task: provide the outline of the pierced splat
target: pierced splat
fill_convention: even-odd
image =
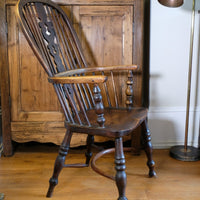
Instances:
[[[57,43],[55,42],[57,41],[54,28],[52,22],[47,20],[49,16],[49,14],[47,17],[47,12],[45,9],[43,4],[41,3],[35,3],[35,8],[37,12],[38,16],[40,20],[39,25],[42,31],[42,34],[45,39],[46,40],[48,44],[47,46],[49,50],[51,56],[53,56],[55,64],[56,64],[58,72],[64,72],[65,70],[65,68],[60,57],[59,47]]]

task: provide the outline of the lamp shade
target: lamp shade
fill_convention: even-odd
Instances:
[[[158,2],[165,6],[170,7],[178,7],[182,5],[183,4],[183,0],[158,0]]]

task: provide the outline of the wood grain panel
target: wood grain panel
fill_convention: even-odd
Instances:
[[[10,155],[12,154],[12,150],[11,131],[10,123],[11,119],[10,105],[9,88],[9,70],[8,66],[7,47],[7,36],[6,15],[6,11],[5,0],[1,0],[0,3],[0,24],[1,22],[0,31],[0,54],[1,58],[0,67],[0,71],[1,95],[1,100],[2,120],[2,132],[3,140],[4,154],[6,155]]]
[[[64,122],[44,122],[40,121],[42,122],[28,122],[30,123],[24,122],[11,122],[12,139],[17,142],[22,143],[26,142],[35,141],[43,143],[47,142],[49,143],[53,143],[59,145],[60,145],[63,139],[63,133],[65,133],[66,129],[64,126]],[[73,134],[72,141],[70,146],[72,147],[86,144],[87,135],[85,134],[81,134],[75,133],[77,134]],[[95,141],[98,142],[103,142],[107,140],[105,137],[96,137]]]
[[[61,113],[61,109],[56,95],[54,89],[52,85],[48,83],[48,78],[34,54],[28,44],[21,30],[17,25],[16,18],[12,16],[15,9],[14,5],[7,8],[8,30],[8,51],[9,61],[10,83],[11,102],[12,102],[11,110],[12,116],[12,121],[36,121],[40,120],[45,121],[52,121],[56,120],[60,121],[64,119]]]
[[[47,76],[43,69],[30,48],[22,34],[20,34],[19,40],[19,45],[20,49],[19,53],[20,65],[20,71],[19,75],[20,85],[20,92],[21,110],[29,112],[38,111],[56,111],[60,110],[60,106],[56,95],[54,89],[52,85],[48,83]],[[25,77],[30,77],[28,78]]]
[[[79,33],[86,58],[89,66],[117,65],[122,64],[129,64],[133,63],[132,58],[133,51],[132,47],[133,37],[132,32],[132,28],[133,8],[130,6],[80,6],[74,10],[75,20],[79,22],[80,26],[79,30],[81,34]],[[124,106],[126,97],[125,98],[126,82],[127,76],[122,73],[115,73],[115,82],[117,90],[119,104]],[[111,84],[111,80],[108,80],[108,88]]]

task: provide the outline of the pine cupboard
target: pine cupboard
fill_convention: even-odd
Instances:
[[[4,155],[12,155],[12,140],[21,143],[31,141],[35,141],[44,143],[49,142],[60,144],[63,138],[65,132],[64,123],[64,117],[52,85],[48,83],[47,77],[28,44],[17,22],[15,15],[15,6],[18,1],[12,0],[1,0],[0,5],[0,15],[1,25],[0,29],[1,79],[1,88],[3,133]],[[144,61],[145,56],[144,45],[144,15],[145,1],[141,0],[109,0],[105,1],[95,0],[53,0],[57,3],[61,5],[73,23],[81,42],[89,66],[128,64],[132,63],[136,64],[140,67],[135,75],[134,73],[134,104],[138,106],[149,103],[143,92],[145,82],[148,83],[148,76],[146,76]],[[125,80],[123,78],[123,74],[119,74],[118,92],[121,92],[121,104],[125,99],[123,94],[126,88]],[[75,146],[85,144],[85,136],[75,135],[72,140],[72,145]],[[133,142],[136,150],[140,148],[140,131],[133,135]],[[103,141],[101,136],[94,141]]]

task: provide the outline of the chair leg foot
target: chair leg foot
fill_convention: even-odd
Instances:
[[[58,183],[58,179],[56,179],[52,177],[51,179],[50,177],[49,183],[49,187],[46,197],[51,197],[53,193],[54,188]]]
[[[154,171],[155,163],[153,160],[152,155],[152,149],[151,138],[151,134],[148,127],[147,122],[147,121],[146,119],[143,123],[143,136],[145,144],[145,152],[147,156],[148,162],[147,160],[147,165],[149,168],[149,177],[154,177],[156,176],[156,172]]]
[[[156,172],[154,170],[155,162],[153,161],[149,162],[147,162],[147,166],[149,167],[149,177],[151,178],[152,177],[156,177]]]
[[[129,200],[125,197],[119,197],[118,200]]]
[[[57,157],[55,162],[53,174],[49,181],[49,187],[48,191],[46,195],[46,197],[51,197],[53,193],[53,191],[55,187],[58,183],[58,177],[61,171],[65,164],[65,159],[68,153],[69,148],[72,134],[69,130],[66,133],[66,134],[61,146],[60,145],[59,155]]]
[[[125,195],[126,183],[127,181],[125,169],[126,169],[125,163],[125,159],[123,149],[123,143],[122,138],[116,138],[115,143],[115,150],[116,148],[115,155],[115,164],[116,174],[115,178],[117,187],[119,192],[119,196],[118,200],[127,200],[126,196]]]

